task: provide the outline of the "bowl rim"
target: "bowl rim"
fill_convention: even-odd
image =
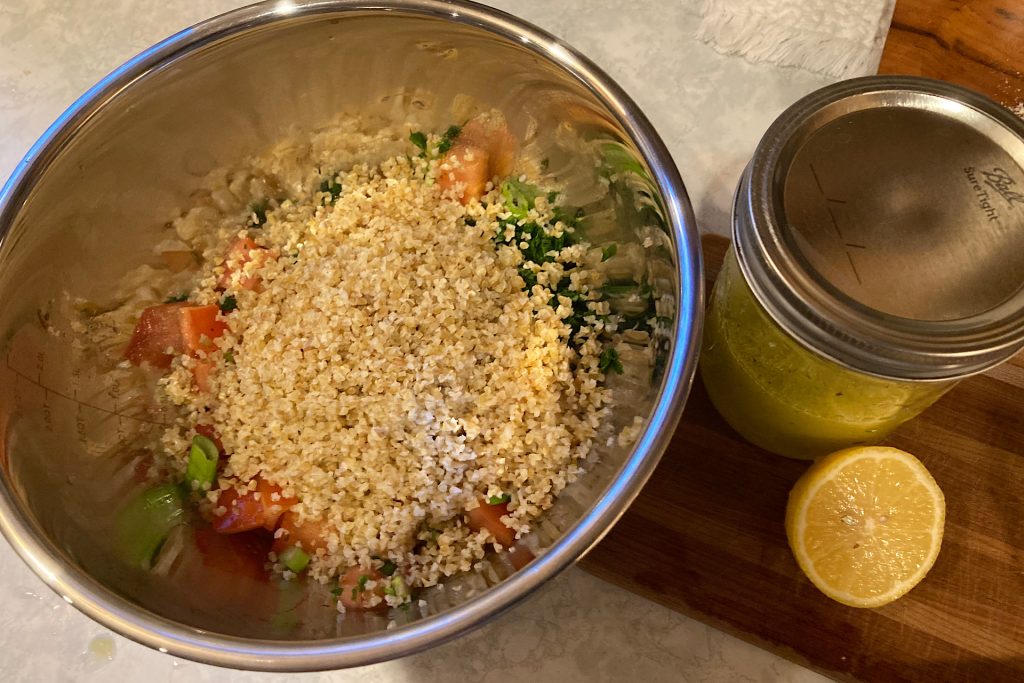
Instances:
[[[65,110],[28,151],[0,191],[0,250],[5,246],[7,234],[34,183],[87,121],[133,82],[199,48],[254,28],[298,16],[384,11],[409,16],[431,17],[468,25],[524,45],[546,61],[560,67],[608,107],[642,155],[663,198],[668,225],[677,245],[677,308],[672,347],[654,409],[617,475],[580,519],[536,561],[485,592],[453,608],[392,630],[357,637],[296,641],[250,639],[213,633],[161,617],[125,599],[89,576],[48,539],[19,504],[5,476],[0,478],[0,530],[20,557],[54,592],[93,620],[130,639],[157,650],[202,663],[231,668],[267,671],[316,671],[366,665],[405,656],[448,641],[509,610],[584,555],[601,540],[632,502],[655,468],[676,427],[694,377],[703,317],[704,284],[701,250],[694,216],[682,179],[664,143],[632,99],[596,65],[566,43],[543,30],[502,11],[464,0],[382,0],[370,3],[350,0],[268,0],[215,16],[176,33],[136,55],[95,84]]]

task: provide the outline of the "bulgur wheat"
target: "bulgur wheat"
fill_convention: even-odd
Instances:
[[[586,265],[601,260],[601,251],[566,240],[538,261],[525,261],[522,226],[543,224],[554,239],[571,231],[546,195],[537,196],[516,220],[501,189],[488,182],[480,199],[460,203],[458,194],[437,181],[440,166],[459,162],[432,153],[444,139],[431,135],[420,156],[408,141],[399,152],[395,127],[370,134],[366,123],[350,120],[306,146],[288,140],[227,184],[246,178],[264,197],[289,196],[243,207],[226,199],[230,211],[189,212],[180,222],[180,237],[205,257],[198,284],[188,299],[198,305],[231,303],[219,317],[228,327],[212,349],[178,356],[160,386],[184,412],[162,440],[169,454],[185,453],[198,424],[216,431],[228,456],[203,503],[208,516],[225,514],[218,501],[225,490],[254,491],[257,477],[281,487],[274,500],[294,498],[298,520],[320,522],[325,543],[309,551],[311,576],[325,582],[356,566],[368,569],[383,560],[395,563],[410,586],[430,586],[455,573],[471,570],[494,537],[467,525],[462,515],[483,500],[511,497],[504,523],[521,536],[567,484],[577,478],[612,397],[603,384],[601,334],[615,329],[600,295],[601,275]],[[328,167],[323,163],[325,143],[356,152]],[[252,240],[240,251],[228,252],[240,240]]]

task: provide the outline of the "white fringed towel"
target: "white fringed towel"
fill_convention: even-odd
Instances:
[[[702,0],[700,11],[702,17],[697,36],[722,53],[740,55],[753,62],[768,62],[782,66],[795,66],[841,79],[875,73],[895,0]]]

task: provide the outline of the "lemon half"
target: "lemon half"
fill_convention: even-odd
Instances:
[[[790,493],[786,516],[786,530],[790,546],[798,564],[815,586],[832,599],[854,607],[879,607],[899,598],[920,582],[934,564],[940,549],[945,519],[945,503],[942,491],[922,463],[912,455],[896,448],[870,446],[845,449],[821,458],[801,477]]]

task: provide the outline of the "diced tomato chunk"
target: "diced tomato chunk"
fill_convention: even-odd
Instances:
[[[509,176],[514,167],[518,144],[501,115],[494,111],[476,116],[464,125],[438,169],[438,184],[444,190],[452,191],[461,187],[460,203],[465,204],[484,195],[488,181],[495,177]]]
[[[530,563],[535,557],[528,547],[524,544],[517,541],[509,548],[507,556],[510,562],[516,570],[521,569]]]
[[[384,599],[385,577],[378,571],[374,569],[365,570],[357,566],[348,569],[339,582],[340,593],[339,597],[342,603],[346,608],[363,610],[383,609],[388,607]]]
[[[265,566],[270,548],[270,536],[262,531],[225,535],[210,529],[197,529],[194,533],[195,542],[202,558],[203,565],[233,576],[243,576],[260,581],[268,580],[268,575]]]
[[[190,251],[167,251],[159,253],[165,264],[171,272],[176,273],[188,270],[193,270],[197,268],[198,264],[195,254]]]
[[[255,489],[240,494],[233,488],[222,491],[217,499],[217,506],[226,509],[225,515],[213,517],[211,525],[216,532],[229,534],[243,532],[262,527],[272,529],[281,515],[297,503],[296,499],[283,497],[281,488],[257,476]]]
[[[248,262],[255,262],[257,266],[261,265],[266,256],[267,249],[259,246],[250,237],[243,237],[235,240],[228,249],[224,264],[224,271],[218,280],[218,288],[227,289],[230,285],[235,272],[242,269]],[[242,289],[258,291],[260,287],[260,278],[256,275],[242,275],[239,280],[239,285]]]
[[[210,360],[204,359],[197,359],[192,369],[193,378],[195,387],[199,392],[206,393],[210,391],[210,379],[214,366]]]
[[[151,484],[164,481],[172,474],[162,463],[159,467],[152,453],[148,451],[140,451],[132,460],[133,464],[132,471],[132,478],[135,483],[140,484]]]
[[[501,517],[508,514],[508,503],[490,504],[480,499],[478,507],[467,511],[469,526],[475,530],[487,529],[499,544],[507,548],[511,547],[515,541],[515,533],[501,521]]]
[[[518,147],[517,141],[509,130],[503,117],[495,113],[486,113],[473,118],[465,124],[456,140],[456,144],[462,144],[481,148],[488,154],[488,179],[495,176],[504,177],[510,174],[513,170]]]
[[[168,368],[174,356],[185,351],[185,342],[182,333],[181,310],[188,305],[181,303],[169,303],[152,306],[144,309],[135,327],[130,341],[125,353],[125,358],[135,365],[146,363],[159,368]]]
[[[489,165],[487,152],[481,148],[456,144],[449,151],[440,166],[438,172],[438,184],[445,191],[461,191],[459,197],[462,204],[481,197],[485,191],[487,182],[490,178],[488,170]]]
[[[284,531],[280,535],[276,534],[272,550],[276,553],[280,553],[290,547],[298,546],[310,555],[315,554],[316,550],[327,546],[327,530],[323,520],[307,520],[300,523],[297,513],[289,510],[281,516],[277,529]]]
[[[217,305],[212,304],[204,306],[186,306],[181,309],[181,333],[187,350],[193,353],[201,350],[208,352],[215,350],[214,340],[222,335],[227,329],[226,323],[218,318],[219,309]]]

